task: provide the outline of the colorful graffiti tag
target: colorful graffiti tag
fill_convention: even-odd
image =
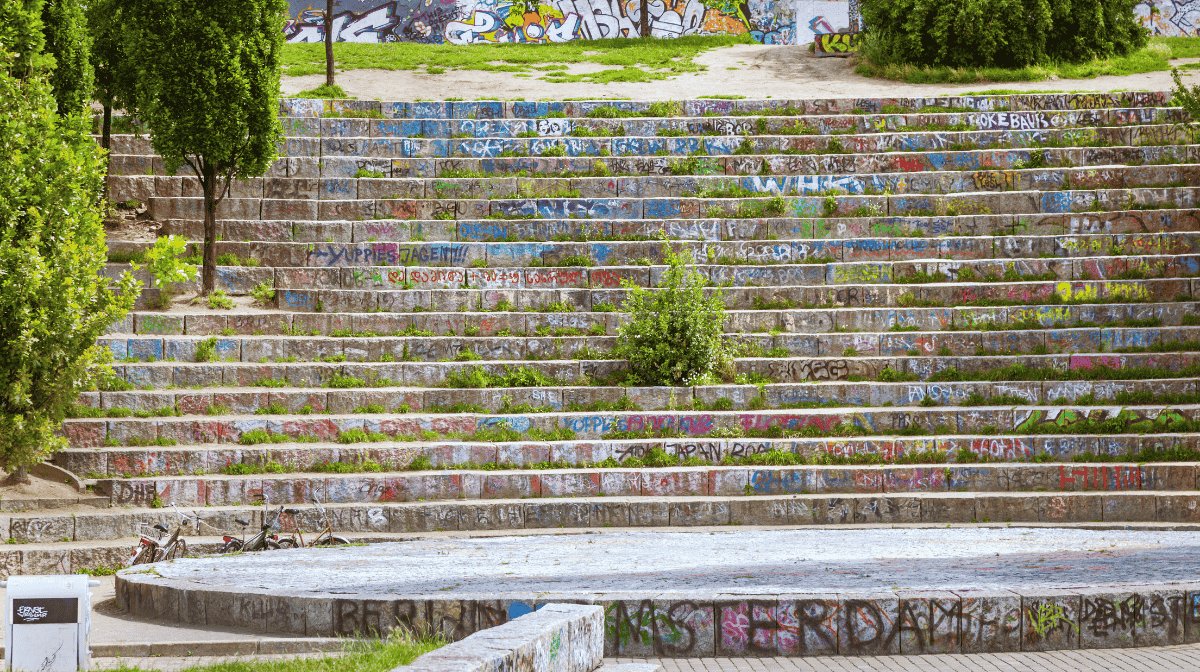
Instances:
[[[1152,34],[1164,36],[1200,36],[1200,3],[1193,0],[1142,0],[1135,5],[1133,10],[1139,21],[1150,29]]]
[[[410,42],[448,44],[564,42],[579,39],[602,39],[640,36],[642,0],[458,0],[339,0],[336,4],[332,30],[339,42]],[[843,0],[649,0],[646,4],[648,30],[654,37],[671,38],[689,35],[748,35],[763,44],[807,44],[816,36],[855,26],[856,3]],[[322,42],[325,37],[323,3],[292,1],[290,17],[285,30],[289,43]]]

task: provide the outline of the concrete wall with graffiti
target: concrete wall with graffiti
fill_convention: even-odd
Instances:
[[[1150,28],[1153,35],[1170,36],[1200,36],[1200,0],[1143,0],[1133,7],[1140,22]]]
[[[641,0],[418,0],[336,0],[333,30],[339,42],[414,42],[435,44],[516,43],[540,43],[639,36]],[[857,28],[857,0],[649,0],[647,11],[651,33],[658,38],[672,38],[686,35],[739,35],[747,33],[763,44],[808,44],[819,34],[835,33],[840,29]],[[318,0],[291,0],[287,36],[289,43],[319,42],[324,40],[323,14],[325,3]]]

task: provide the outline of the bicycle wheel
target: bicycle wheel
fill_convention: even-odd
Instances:
[[[277,541],[279,549],[284,550],[295,548],[299,546],[295,540],[291,538],[283,538]]]
[[[323,546],[321,547],[348,545],[351,544],[349,540],[339,535],[331,535],[323,537],[314,542],[314,546]]]
[[[187,547],[186,542],[182,539],[178,539],[174,545],[173,545],[167,550],[163,559],[172,560],[185,557],[187,553]]]
[[[233,539],[223,545],[218,553],[225,554],[237,552],[242,550],[242,542],[237,539]]]
[[[281,543],[270,539],[266,539],[263,550],[279,550],[282,548]]]
[[[144,544],[139,544],[130,561],[130,566],[142,564],[146,564],[153,561],[152,560],[154,553],[150,545]]]

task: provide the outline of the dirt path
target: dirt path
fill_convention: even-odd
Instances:
[[[351,95],[362,99],[401,100],[460,98],[466,99],[493,98],[503,99],[626,98],[637,100],[676,100],[716,94],[742,95],[750,99],[771,97],[787,99],[938,96],[990,89],[1111,91],[1116,90],[1168,90],[1173,85],[1168,70],[1120,77],[1108,76],[1093,79],[961,85],[939,84],[916,85],[868,78],[855,74],[849,59],[813,57],[805,47],[740,45],[706,52],[694,60],[709,67],[706,72],[682,75],[670,80],[645,83],[551,83],[532,77],[517,77],[507,72],[452,71],[439,75],[416,74],[412,71],[354,70],[338,74],[338,82]],[[300,77],[283,77],[282,89],[287,95],[323,84],[323,74]],[[606,67],[594,64],[570,65],[569,73],[595,72]],[[1198,71],[1183,71],[1194,83],[1200,80],[1191,74]],[[1178,59],[1176,65],[1200,59]]]

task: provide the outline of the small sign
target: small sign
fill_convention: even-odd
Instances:
[[[40,599],[13,599],[13,624],[27,624],[74,623],[78,622],[78,598],[42,598]]]

